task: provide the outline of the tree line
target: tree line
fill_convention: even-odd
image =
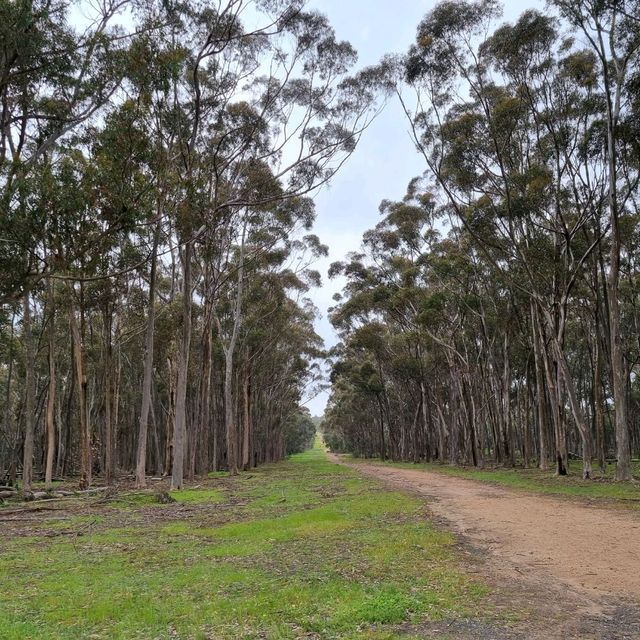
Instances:
[[[310,231],[315,216],[312,195],[341,167],[375,114],[378,68],[353,72],[357,55],[349,43],[337,40],[327,19],[298,0],[107,0],[97,3],[50,0],[1,0],[0,18],[0,483],[15,483],[20,476],[25,492],[40,478],[50,487],[56,477],[77,476],[83,488],[99,473],[108,484],[122,473],[134,475],[137,486],[145,486],[147,473],[170,475],[174,489],[194,475],[219,469],[237,471],[277,459],[309,444],[313,425],[303,404],[318,383],[323,344],[312,325],[317,312],[305,294],[321,280],[312,263],[328,251]]]
[[[342,342],[333,350],[332,393],[323,428],[330,447],[364,456],[482,466],[487,461],[555,469],[557,474],[567,474],[569,457],[581,458],[584,478],[591,478],[593,462],[604,469],[608,459],[615,459],[617,480],[630,480],[632,454],[640,454],[639,311],[640,242],[638,205],[640,172],[640,3],[632,0],[551,0],[549,12],[525,11],[514,24],[499,24],[500,6],[492,0],[440,2],[418,26],[416,41],[407,54],[394,60],[396,90],[426,172],[411,182],[403,201],[381,203],[381,221],[364,235],[362,249],[331,268],[347,280],[331,316]]]

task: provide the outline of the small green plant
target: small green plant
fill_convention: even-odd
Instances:
[[[228,471],[212,471],[207,474],[208,478],[212,479],[217,478],[221,478],[230,476]]]

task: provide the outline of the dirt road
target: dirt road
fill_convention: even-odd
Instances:
[[[473,481],[428,471],[394,468],[375,464],[357,463],[352,466],[364,474],[378,478],[391,485],[427,496],[429,509],[475,551],[483,566],[483,573],[490,573],[496,585],[510,585],[506,588],[517,600],[517,592],[543,616],[552,615],[558,618],[557,634],[531,635],[526,637],[640,638],[640,619],[637,606],[640,602],[640,512],[586,505],[581,502],[522,493]],[[603,622],[612,624],[609,631],[601,626]]]

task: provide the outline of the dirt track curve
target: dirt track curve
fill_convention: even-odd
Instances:
[[[496,584],[511,584],[506,588],[526,599],[544,616],[551,612],[565,616],[567,625],[552,635],[531,634],[526,637],[640,638],[640,512],[592,505],[583,502],[524,493],[434,472],[389,467],[375,464],[358,463],[351,466],[390,485],[429,497],[428,508],[441,521],[451,528],[484,559],[482,572],[490,574]],[[613,625],[611,630],[581,635],[577,618],[585,617],[602,622],[609,620]]]

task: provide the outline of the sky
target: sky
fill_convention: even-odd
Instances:
[[[331,299],[336,292],[340,292],[344,283],[342,279],[328,280],[327,269],[332,262],[343,260],[348,253],[359,249],[363,233],[374,226],[379,220],[378,206],[383,199],[398,200],[404,196],[408,182],[424,171],[424,166],[410,138],[405,117],[397,103],[391,102],[365,133],[355,151],[328,187],[322,190],[315,199],[317,216],[314,231],[329,248],[329,257],[318,262],[313,266],[323,275],[323,286],[311,292],[310,296],[320,313],[315,329],[324,340],[327,348],[336,344],[337,338],[328,318],[327,310],[336,303]],[[433,0],[310,0],[309,7],[320,11],[329,17],[339,39],[348,40],[359,53],[359,66],[373,65],[387,53],[401,53],[406,51],[414,39],[417,25],[425,14],[437,3]],[[545,9],[542,0],[507,0],[504,4],[503,22],[512,22],[527,8]],[[310,400],[307,405],[313,415],[322,415],[328,398],[326,391]]]

